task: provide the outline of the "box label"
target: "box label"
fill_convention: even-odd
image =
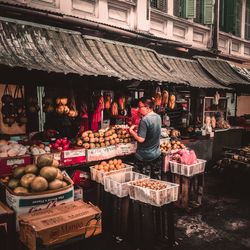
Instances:
[[[31,163],[31,159],[30,155],[25,155],[21,156],[13,157],[0,158],[0,176],[3,176],[10,175],[15,167],[28,165],[29,164]]]
[[[52,193],[46,193],[39,195],[32,195],[32,194],[28,196],[16,195],[7,189],[6,190],[6,201],[9,206],[13,208],[13,209],[16,213],[18,215],[25,213],[30,213],[39,210],[47,208],[56,206],[56,205],[71,201],[75,200],[74,199],[73,185],[70,185],[69,187],[60,191],[56,191]]]

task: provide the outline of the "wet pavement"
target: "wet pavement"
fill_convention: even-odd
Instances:
[[[176,246],[173,248],[177,250],[182,249],[204,250],[209,249],[218,250],[222,249],[233,250],[239,249],[240,250],[250,249],[250,189],[246,191],[247,185],[238,185],[235,182],[231,184],[224,180],[224,176],[216,174],[205,174],[205,188],[202,205],[200,208],[189,213],[184,212],[180,209],[176,210]]]

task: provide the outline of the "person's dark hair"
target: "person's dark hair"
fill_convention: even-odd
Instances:
[[[143,97],[139,99],[139,102],[142,102],[145,106],[146,107],[150,107],[148,108],[153,109],[154,105],[153,101],[150,99],[148,99],[144,97]]]

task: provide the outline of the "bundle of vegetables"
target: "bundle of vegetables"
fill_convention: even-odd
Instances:
[[[43,192],[47,190],[55,190],[71,185],[67,182],[58,168],[59,162],[50,155],[46,154],[44,155],[40,155],[37,160],[37,165],[31,164],[24,167],[19,167],[15,168],[11,177],[7,185],[11,189],[12,189],[14,193],[24,193]]]
[[[67,150],[71,147],[70,146],[71,143],[67,137],[63,137],[65,138],[60,138],[56,139],[56,141],[55,142],[50,144],[49,147],[56,150]]]
[[[94,133],[94,132],[90,130],[86,131],[83,132],[80,136],[76,138],[76,146],[83,147],[87,149],[91,148],[89,149],[104,147],[117,144],[120,143],[126,143],[131,142],[132,139],[127,129],[121,128],[111,127],[107,130],[99,130],[99,131]]]
[[[20,156],[26,154],[28,150],[29,146],[23,146],[23,145],[18,143],[14,141],[12,141],[0,140],[0,157],[11,157]]]

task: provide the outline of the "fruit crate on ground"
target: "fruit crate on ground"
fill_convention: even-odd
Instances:
[[[153,205],[153,206],[157,206],[159,207],[172,202],[176,201],[178,198],[178,191],[179,185],[174,183],[162,181],[151,179],[142,180],[132,181],[128,183],[129,189],[129,194],[130,198],[136,200]]]
[[[109,176],[116,173],[128,172],[132,171],[133,168],[134,167],[126,164],[125,163],[123,168],[122,168],[110,171],[99,170],[95,168],[95,166],[90,167],[91,179],[95,181],[104,185],[104,178],[107,176]]]
[[[121,172],[107,176],[104,179],[104,187],[105,191],[109,192],[121,198],[127,196],[129,192],[128,183],[128,182],[141,179],[149,179],[150,177],[146,175],[141,174],[136,172],[131,171],[129,172]]]
[[[187,165],[183,164],[173,161],[169,161],[170,167],[171,172],[177,174],[187,176],[187,177],[192,176],[197,174],[202,173],[205,171],[206,160],[198,159],[198,162],[194,164],[190,165]]]

